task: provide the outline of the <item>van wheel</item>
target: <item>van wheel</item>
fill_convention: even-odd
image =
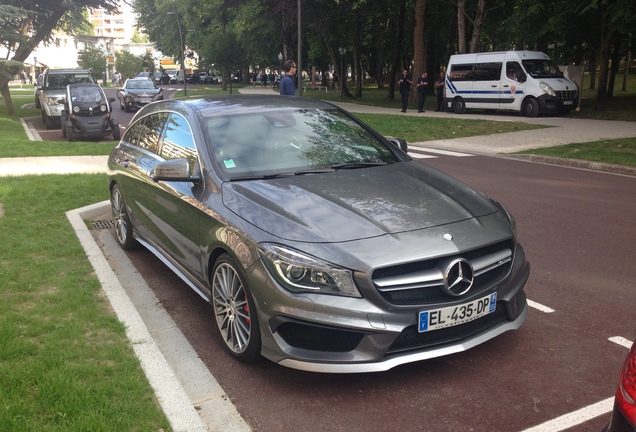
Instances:
[[[455,114],[464,114],[466,111],[466,106],[464,100],[461,98],[457,98],[453,100],[452,104],[452,108]]]
[[[521,113],[527,117],[537,117],[539,110],[539,106],[537,100],[533,98],[530,98],[523,101],[523,112]]]

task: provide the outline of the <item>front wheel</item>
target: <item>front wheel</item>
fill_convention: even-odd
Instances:
[[[537,100],[533,98],[529,98],[523,101],[523,114],[527,117],[537,117],[539,110],[539,106]]]
[[[118,185],[114,185],[111,191],[111,209],[113,222],[114,224],[116,237],[120,247],[125,250],[130,250],[135,248],[138,244],[133,237],[133,231],[132,224],[129,217],[124,199],[120,189]]]
[[[228,350],[238,359],[245,362],[253,362],[260,358],[261,345],[260,328],[255,305],[252,295],[238,266],[228,254],[223,254],[217,260],[214,266],[212,281],[212,296],[211,301],[214,311],[217,328]]]
[[[461,98],[457,98],[453,100],[452,105],[452,106],[454,113],[459,114],[463,114],[466,112],[466,108],[465,101]]]
[[[121,134],[118,121],[116,120],[111,120],[111,126],[113,134],[113,138],[115,141],[119,141],[121,137]]]

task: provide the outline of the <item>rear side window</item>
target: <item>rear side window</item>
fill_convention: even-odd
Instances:
[[[472,80],[472,76],[473,64],[452,64],[450,74],[450,79],[454,81],[468,81]]]
[[[502,64],[501,62],[495,62],[491,63],[476,63],[473,72],[473,81],[493,81],[500,80],[501,76]]]
[[[144,118],[132,125],[126,132],[123,138],[124,141],[130,144],[144,148],[154,153],[158,152],[159,139],[162,133],[168,114],[169,113],[155,113]]]

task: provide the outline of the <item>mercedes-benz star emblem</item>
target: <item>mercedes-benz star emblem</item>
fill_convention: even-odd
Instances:
[[[469,261],[462,258],[460,258],[449,263],[444,272],[443,276],[444,290],[449,294],[453,296],[460,296],[466,293],[472,286],[474,279],[474,275],[472,266]]]

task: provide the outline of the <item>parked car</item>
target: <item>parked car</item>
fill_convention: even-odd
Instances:
[[[502,205],[451,177],[408,156],[405,140],[388,140],[334,104],[312,99],[236,95],[216,98],[160,101],[139,110],[108,160],[108,179],[116,237],[123,250],[141,244],[153,252],[213,307],[215,327],[230,354],[243,361],[256,361],[261,355],[284,366],[318,372],[378,372],[402,364],[463,351],[523,325],[528,309],[524,288],[531,268],[515,235],[515,220]]]
[[[66,96],[66,88],[69,84],[78,83],[93,83],[95,82],[89,70],[85,69],[51,69],[47,68],[36,82],[36,89],[35,93],[36,103],[36,107],[40,108],[43,122],[47,129],[61,128],[61,116],[65,106],[58,101]]]
[[[133,108],[139,108],[151,102],[163,100],[163,89],[157,87],[155,83],[150,78],[128,78],[124,85],[117,93],[117,97],[119,100],[120,108],[126,112],[128,112]]]
[[[194,84],[199,84],[199,74],[194,73],[192,74],[186,74],[186,79],[187,83]]]
[[[161,75],[159,84],[164,85],[165,85],[169,84],[171,79],[170,75],[166,72],[164,71]]]
[[[61,117],[62,135],[71,142],[79,138],[92,138],[112,135],[115,140],[120,140],[119,122],[111,117],[112,107],[110,103],[115,101],[115,98],[107,98],[100,84],[78,83],[67,85],[65,98],[63,98],[64,110]]]
[[[632,432],[636,431],[636,341],[635,339],[628,354],[623,366],[616,391],[614,405],[609,423],[604,427],[603,432]]]
[[[177,82],[177,70],[167,70],[166,73],[168,74],[169,78],[169,84],[176,84]]]

